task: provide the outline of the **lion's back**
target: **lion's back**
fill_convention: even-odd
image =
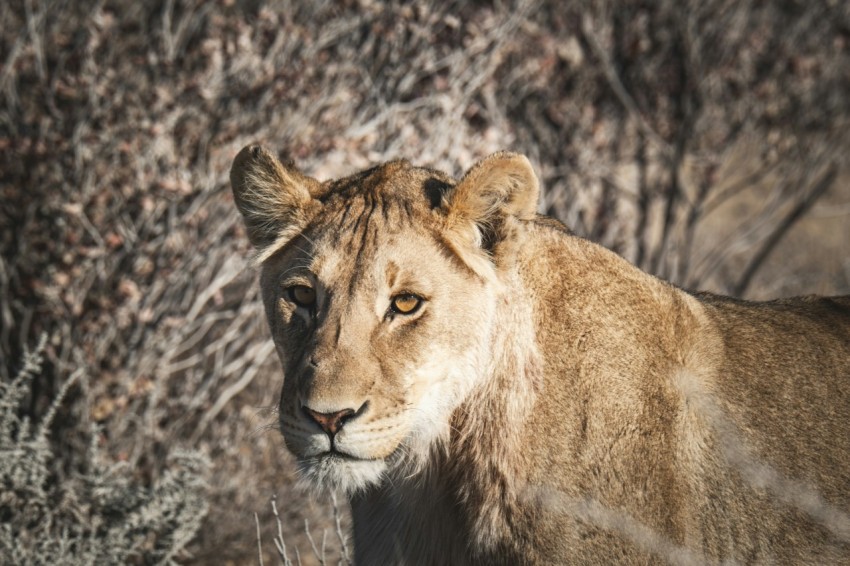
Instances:
[[[723,355],[714,375],[712,394],[721,411],[714,418],[724,420],[714,424],[721,437],[722,451],[735,479],[749,485],[765,507],[758,524],[768,530],[785,528],[792,539],[794,533],[806,540],[800,548],[820,537],[832,538],[822,528],[850,536],[850,436],[846,433],[850,418],[850,297],[824,297],[810,296],[756,303],[701,293],[695,295],[703,304],[723,343]]]
[[[850,548],[844,533],[850,507],[850,434],[850,297],[804,297],[756,303],[703,293],[687,293],[636,269],[614,254],[572,235],[556,222],[536,219],[528,251],[529,286],[537,300],[538,340],[547,368],[546,391],[532,429],[550,432],[554,416],[576,434],[542,434],[533,451],[545,462],[533,481],[555,483],[565,494],[577,489],[614,507],[627,509],[648,527],[667,533],[689,550],[719,559],[749,556],[791,562],[818,555],[825,562],[843,561]],[[574,524],[552,522],[552,531],[540,537],[579,529]],[[564,552],[572,556],[588,542],[574,539]],[[554,437],[562,445],[554,457],[551,448]],[[618,482],[629,487],[621,491],[608,488]],[[552,478],[553,458],[561,473]],[[603,551],[588,547],[589,556]]]

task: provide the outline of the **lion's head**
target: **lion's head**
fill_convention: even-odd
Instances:
[[[421,466],[434,446],[448,439],[452,414],[486,374],[491,355],[494,314],[500,295],[500,273],[511,263],[523,219],[535,215],[538,181],[525,157],[503,152],[483,160],[458,182],[442,174],[398,160],[340,180],[321,183],[282,163],[264,149],[250,145],[237,156],[230,174],[236,202],[262,265],[261,285],[268,321],[284,371],[279,420],[286,443],[299,460],[304,477],[315,486],[351,492],[380,481],[386,471],[404,465]]]

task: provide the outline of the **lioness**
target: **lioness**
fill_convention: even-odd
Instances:
[[[536,214],[539,182],[525,156],[499,152],[479,162],[460,180],[398,160],[334,181],[318,182],[254,145],[237,155],[231,173],[234,196],[262,265],[261,288],[270,328],[285,373],[278,415],[285,442],[298,459],[302,476],[314,488],[346,492],[352,505],[356,559],[361,564],[699,563],[703,562],[850,563],[850,297],[811,297],[755,303],[684,291],[643,272],[606,249],[570,234],[559,222]]]

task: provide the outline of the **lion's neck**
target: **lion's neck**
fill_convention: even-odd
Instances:
[[[516,276],[514,281],[509,280],[497,307],[490,344],[489,367],[452,418],[450,438],[447,445],[435,447],[424,467],[414,474],[394,473],[384,485],[352,499],[356,539],[373,541],[367,555],[358,555],[365,563],[395,555],[395,562],[402,555],[416,558],[417,563],[462,563],[483,558],[467,556],[470,547],[492,555],[505,555],[510,549],[514,521],[520,516],[517,501],[524,478],[521,424],[533,407],[540,378],[541,366],[535,342],[533,323],[526,293],[519,292],[521,283]],[[374,540],[384,540],[387,548],[374,548]]]
[[[525,481],[525,465],[522,447],[523,425],[533,408],[540,385],[542,367],[535,338],[531,307],[518,276],[509,279],[496,315],[488,375],[454,415],[447,475],[448,483],[454,487],[461,514],[464,518],[475,548],[496,551],[510,543],[514,529],[513,523],[519,516],[518,497]]]
[[[469,562],[466,549],[467,540],[462,535],[463,526],[454,497],[439,473],[442,466],[435,466],[422,470],[410,477],[392,477],[383,485],[355,495],[351,498],[356,558],[356,564],[464,564]],[[434,457],[443,460],[445,453]]]

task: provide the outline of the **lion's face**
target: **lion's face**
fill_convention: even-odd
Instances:
[[[492,214],[511,201],[498,202],[472,200],[475,195],[438,173],[396,162],[338,181],[321,184],[283,167],[265,151],[246,149],[237,158],[232,175],[235,197],[263,263],[261,282],[268,323],[285,373],[280,405],[280,424],[287,446],[298,458],[303,475],[314,486],[351,492],[377,482],[391,468],[407,465],[415,468],[426,460],[433,446],[449,438],[451,416],[488,369],[492,321],[499,295],[494,228],[507,229],[507,223]],[[491,233],[483,232],[474,221],[485,217]],[[491,189],[480,171],[475,185]]]
[[[268,317],[285,376],[280,405],[280,424],[288,447],[299,459],[309,479],[347,491],[377,480],[390,462],[417,456],[446,433],[450,414],[475,381],[477,369],[483,365],[493,301],[485,282],[470,271],[459,269],[433,236],[406,221],[402,208],[371,216],[362,202],[348,202],[347,209],[327,211],[306,234],[268,262],[261,278]]]

